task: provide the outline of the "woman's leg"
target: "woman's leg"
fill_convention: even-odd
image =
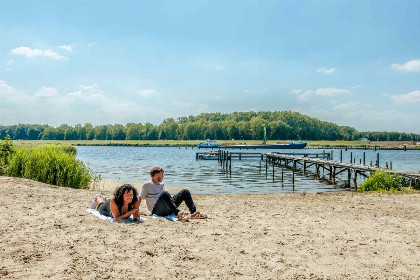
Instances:
[[[178,215],[180,211],[175,204],[170,195],[167,191],[163,191],[160,195],[153,209],[152,214],[155,214],[159,216],[167,216],[173,214]]]
[[[177,208],[183,201],[184,201],[187,206],[189,209],[191,214],[195,213],[196,211],[196,207],[191,196],[191,194],[189,190],[187,189],[183,189],[178,193],[174,195],[173,200]]]

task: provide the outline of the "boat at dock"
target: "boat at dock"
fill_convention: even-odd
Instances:
[[[288,142],[290,143],[280,144],[264,144],[244,145],[223,145],[219,147],[221,148],[242,149],[302,149],[306,147],[307,146],[307,142]]]
[[[218,148],[219,146],[219,144],[214,140],[210,140],[208,138],[206,142],[199,143],[197,146],[199,148]]]
[[[243,144],[224,144],[220,145],[214,140],[207,140],[207,142],[203,142],[198,144],[197,147],[200,148],[211,148],[232,149],[286,149],[302,149],[306,147],[307,146],[307,142],[292,142],[280,144],[253,144],[249,145]]]

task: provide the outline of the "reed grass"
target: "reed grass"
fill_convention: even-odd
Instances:
[[[46,145],[41,146],[24,148],[18,148],[9,161],[6,171],[7,176],[21,177],[55,185],[74,188],[88,188],[90,183],[93,179],[91,172],[86,165],[75,157],[75,148],[70,146],[68,147],[61,145],[54,146]]]

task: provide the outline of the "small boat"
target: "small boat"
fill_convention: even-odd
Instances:
[[[207,139],[207,141],[205,142],[200,143],[196,146],[199,148],[216,148],[220,147],[218,143],[216,142],[218,141],[212,140]]]
[[[217,160],[218,158],[218,153],[203,153],[205,154],[201,154],[199,157],[199,159],[206,160]]]

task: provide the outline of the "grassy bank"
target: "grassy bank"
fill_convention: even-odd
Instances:
[[[206,140],[15,140],[14,142],[17,146],[24,147],[46,144],[82,146],[124,146],[147,147],[193,147]],[[357,148],[371,148],[375,147],[382,149],[404,148],[405,145],[409,149],[420,149],[420,145],[415,146],[417,144],[412,142],[392,141],[385,142],[383,141],[379,142],[373,141],[328,141],[324,140],[322,141],[308,141],[308,148],[338,148],[342,147]],[[219,144],[258,144],[262,141],[252,140],[218,140]],[[267,144],[284,143],[290,142],[293,140],[269,140]]]
[[[25,178],[35,180],[41,182],[65,187],[78,188],[88,188],[93,178],[91,171],[81,161],[76,159],[76,147],[69,145],[39,145],[27,147],[20,146],[16,147],[9,141],[1,141],[0,146],[1,150],[0,157],[1,164],[0,175]]]

